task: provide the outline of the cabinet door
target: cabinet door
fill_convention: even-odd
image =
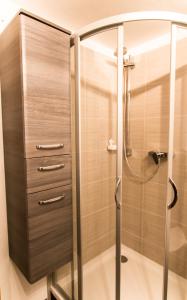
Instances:
[[[28,204],[28,211],[29,215],[28,220],[29,231],[28,235],[29,241],[29,268],[30,272],[29,277],[30,282],[34,282],[44,276],[45,276],[61,266],[72,260],[72,205],[71,186],[66,186],[35,193],[29,194],[27,198]]]
[[[65,154],[70,153],[70,101],[69,88],[70,84],[69,69],[69,64],[70,38],[68,34],[25,15],[21,15],[21,41],[22,45],[23,89],[24,120],[25,126],[25,158]]]

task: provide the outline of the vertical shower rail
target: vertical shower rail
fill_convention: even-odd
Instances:
[[[79,300],[83,300],[83,281],[82,258],[82,252],[81,229],[81,147],[81,93],[81,89],[80,54],[80,39],[79,35],[76,35],[74,39],[75,51],[75,145],[76,159],[75,157],[76,163],[76,199],[77,221],[77,260],[78,282],[78,298]]]
[[[118,37],[117,44],[118,42],[117,53],[117,145],[116,168],[116,191],[115,195],[116,205],[116,280],[115,284],[116,288],[115,290],[116,296],[116,300],[120,300],[121,288],[121,243],[122,245],[121,238],[121,219],[122,211],[121,213],[122,205],[122,178],[123,168],[122,170],[123,164],[123,49],[124,41],[123,43],[124,33],[123,24],[118,26]]]

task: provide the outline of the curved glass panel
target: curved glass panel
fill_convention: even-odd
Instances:
[[[158,159],[159,152],[167,155],[168,149],[169,99],[170,67],[170,22],[156,21],[140,21],[125,24],[125,44],[127,51],[124,70],[125,92],[124,145],[125,143],[124,164],[123,189],[123,254],[128,258],[128,262],[122,265],[122,275],[123,293],[121,299],[134,300],[162,300],[164,255],[165,251],[165,223],[167,175],[167,160],[163,155],[163,159]]]
[[[80,105],[81,127],[80,138],[81,142],[80,149],[81,165],[80,163],[81,183],[80,213],[81,231],[82,254],[82,287],[83,299],[96,300],[99,298],[103,300],[111,300],[115,299],[115,236],[116,232],[115,217],[115,204],[114,197],[116,170],[116,151],[108,151],[107,147],[110,139],[115,146],[116,144],[117,101],[117,67],[115,54],[117,43],[117,30],[112,30],[107,33],[102,33],[97,35],[97,41],[93,38],[86,39],[81,45],[80,67],[81,75],[81,86]],[[110,34],[111,40],[113,41],[110,47],[101,45],[108,39],[107,34]]]
[[[168,150],[168,141],[171,130],[169,126],[171,101],[170,90],[170,56],[171,38],[170,21],[145,21],[129,22],[124,24],[124,60],[123,83],[123,120],[123,158],[122,223],[117,222],[115,196],[117,180],[116,176],[117,148],[117,124],[119,120],[117,80],[117,60],[116,56],[117,40],[117,30],[113,29],[86,39],[80,43],[80,101],[79,105],[80,121],[79,135],[80,141],[79,149],[80,163],[80,205],[77,217],[80,227],[78,231],[77,240],[79,245],[78,254],[79,267],[78,272],[82,271],[82,286],[78,285],[82,295],[78,300],[120,300],[116,295],[117,277],[116,261],[121,259],[121,300],[186,300],[187,254],[186,249],[187,229],[186,218],[186,189],[185,185],[186,171],[186,111],[187,106],[185,102],[186,84],[186,66],[187,58],[185,49],[187,45],[187,36],[185,28],[177,27],[176,48],[175,132],[174,145],[173,171],[173,178],[178,190],[179,200],[168,215],[166,214],[168,177],[170,166],[167,160]],[[70,265],[58,272],[56,279],[68,296],[77,299],[71,288],[72,280],[74,274]],[[162,295],[164,258],[167,249],[165,245],[165,232],[169,225],[170,233],[170,244],[168,261],[169,265],[168,288],[168,297]],[[116,257],[116,234],[120,233],[123,238],[120,245],[122,257]]]
[[[175,112],[174,135],[174,146],[173,169],[173,179],[176,185],[178,192],[178,201],[171,211],[170,237],[169,260],[168,293],[168,300],[176,299],[181,300],[187,299],[187,162],[187,117],[187,57],[187,28],[176,26],[176,64],[175,77],[176,75],[175,84]]]

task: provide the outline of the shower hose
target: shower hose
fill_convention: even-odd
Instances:
[[[130,165],[127,155],[127,151],[126,151],[128,146],[127,143],[127,141],[129,137],[129,120],[130,104],[131,96],[130,87],[129,72],[129,68],[126,69],[125,83],[125,90],[124,105],[125,111],[124,115],[126,116],[125,121],[126,119],[125,130],[126,136],[124,136],[124,140],[123,151],[126,164],[127,167],[132,180],[133,180],[139,183],[143,184],[148,182],[157,174],[160,167],[160,158],[158,158],[158,163],[153,173],[146,177],[142,177],[136,174]]]

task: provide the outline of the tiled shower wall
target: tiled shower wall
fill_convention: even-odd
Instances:
[[[114,61],[105,56],[87,48],[82,48],[81,55],[82,92],[81,97],[81,117],[82,121],[81,136],[81,152],[82,156],[81,171],[81,189],[82,193],[81,204],[82,237],[83,245],[83,262],[87,261],[104,251],[115,243],[115,210],[114,201],[115,167],[116,153],[110,153],[106,150],[108,139],[112,138],[116,141],[116,110],[117,106],[116,99],[116,66]],[[132,93],[131,97],[130,128],[130,139],[133,152],[129,160],[131,168],[136,174],[146,178],[154,172],[156,166],[148,155],[148,151],[154,150],[159,151],[168,151],[169,91],[170,52],[169,45],[135,57],[136,68],[130,72]],[[167,162],[162,163],[158,172],[150,181],[145,184],[138,183],[130,176],[124,163],[123,190],[122,229],[123,243],[159,263],[163,265],[164,253],[164,241],[165,219]],[[177,66],[176,95],[174,175],[179,191],[179,202],[172,212],[170,261],[169,262],[170,269],[187,278],[187,203],[186,199],[187,191],[185,184],[187,180],[186,146],[187,124],[187,101],[185,101],[185,93],[187,93],[187,68],[185,64],[185,53],[178,53],[187,47],[187,42],[183,41],[179,44],[177,56],[180,60]]]
[[[171,216],[171,235],[170,256],[169,265],[171,269],[177,272],[186,278],[187,278],[187,51],[186,53],[187,45],[187,38],[182,39],[184,40],[177,42],[176,53],[176,81],[175,104],[176,109],[175,112],[175,123],[174,146],[173,175],[175,181],[178,189],[179,196],[178,203],[172,211]],[[187,30],[185,30],[178,28],[177,32],[177,36],[183,32],[187,36]]]
[[[132,91],[131,100],[130,127],[130,135],[131,145],[133,152],[129,160],[132,170],[142,177],[147,178],[154,170],[156,166],[148,155],[148,151],[167,151],[168,143],[169,101],[169,81],[170,59],[170,48],[166,46],[144,54],[135,58],[136,68],[131,71],[131,85]],[[164,257],[164,237],[165,223],[166,189],[167,163],[163,161],[158,172],[151,180],[144,184],[136,182],[133,177],[127,176],[128,170],[124,164],[123,192],[123,242],[128,246],[157,262],[163,265]],[[175,208],[173,208],[171,218],[171,237],[169,261],[169,268],[183,277],[187,278],[187,207],[186,191],[187,175],[186,160],[187,156],[186,147],[187,119],[186,112],[187,102],[185,98],[187,78],[187,57],[184,52],[185,44],[187,48],[187,39],[177,43],[178,47],[177,56],[176,102],[175,123],[175,135],[173,169],[173,177],[176,182],[179,193],[179,201]]]
[[[152,159],[148,155],[149,151],[167,151],[168,138],[169,88],[170,51],[168,46],[163,48],[143,54],[135,58],[135,69],[130,71],[131,89],[130,118],[130,145],[132,149],[132,156],[129,157],[129,161],[132,171],[145,180],[154,172],[157,167]],[[165,215],[166,199],[166,187],[167,163],[163,161],[157,174],[149,181],[144,184],[138,182],[132,176],[130,177],[125,163],[124,166],[123,189],[123,242],[128,246],[148,257],[163,264],[164,244]]]
[[[81,53],[81,176],[81,209],[82,237],[83,247],[82,251],[83,263],[99,254],[114,244],[115,240],[115,215],[114,196],[115,174],[115,168],[116,154],[107,152],[107,144],[109,138],[116,139],[116,78],[117,72],[115,63],[109,58],[103,55],[82,46]]]

